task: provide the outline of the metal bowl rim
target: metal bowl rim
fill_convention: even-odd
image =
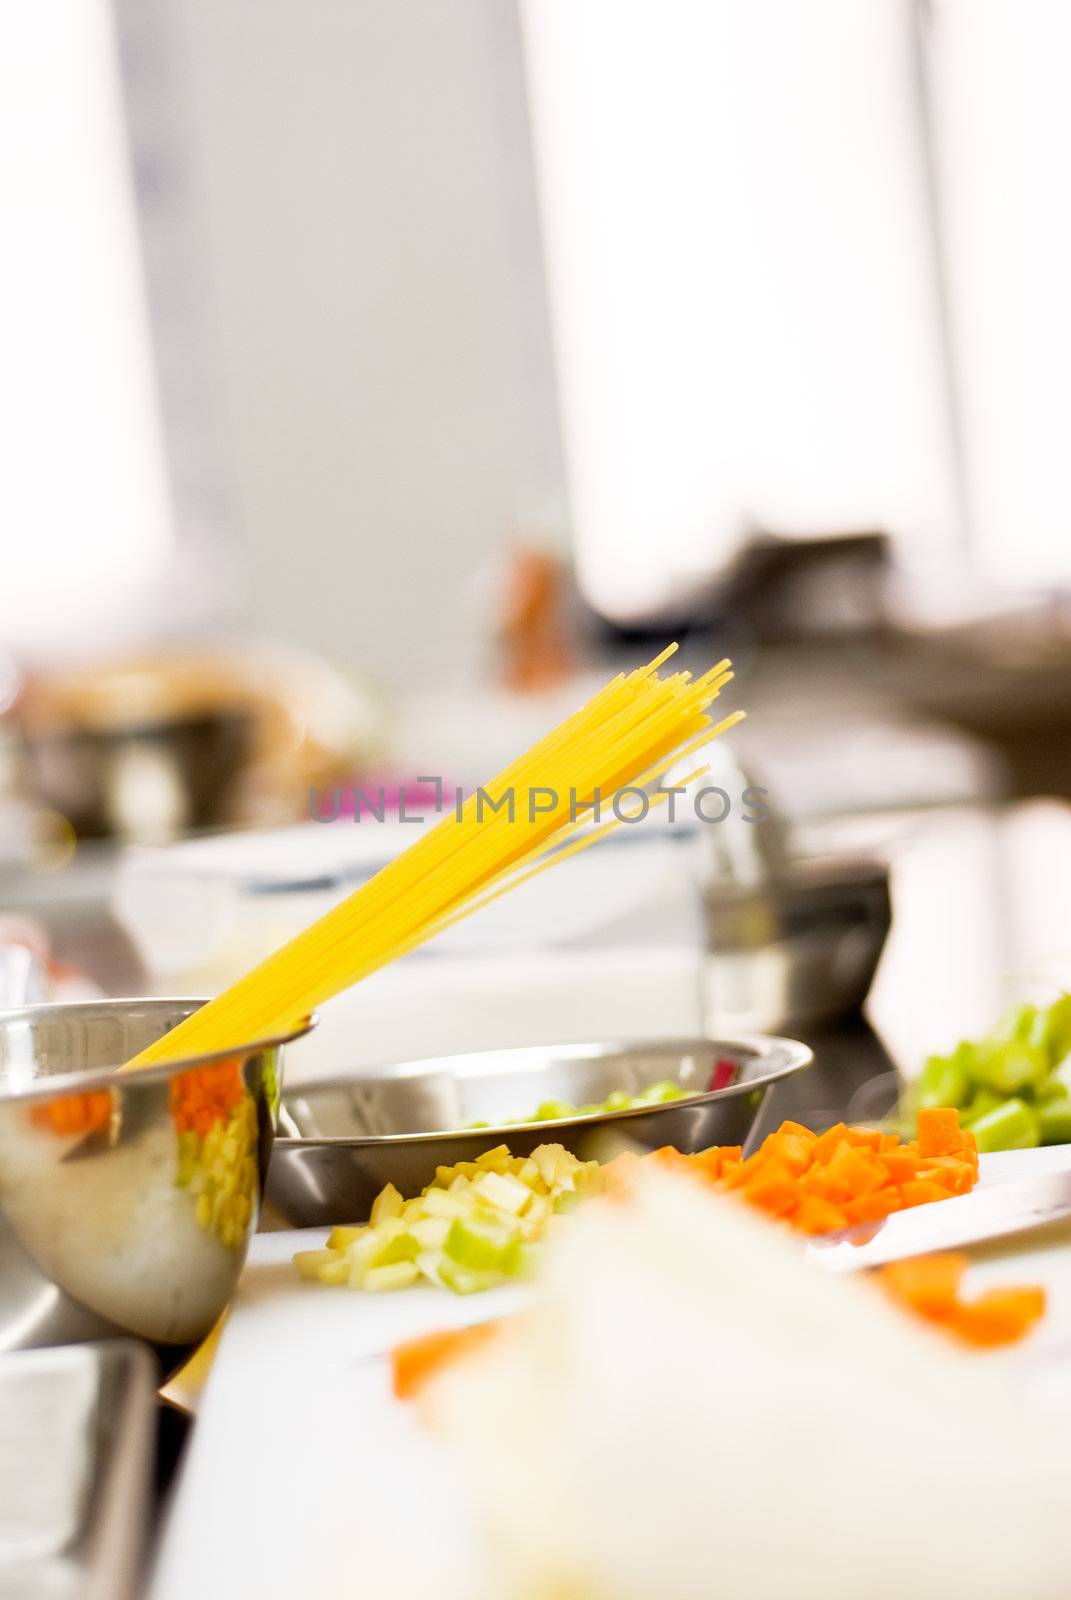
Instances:
[[[624,1041],[571,1041],[560,1045],[508,1047],[502,1050],[463,1052],[397,1064],[410,1070],[397,1076],[420,1077],[418,1068],[473,1057],[499,1057],[549,1050],[598,1052],[607,1055],[680,1045],[725,1047],[727,1051],[740,1050],[760,1055],[768,1054],[771,1047],[784,1049],[788,1058],[784,1064],[768,1073],[722,1089],[681,1096],[675,1100],[610,1112],[590,1113],[576,1117],[512,1123],[475,1128],[441,1129],[378,1135],[322,1135],[299,1137],[277,1133],[273,1148],[284,1153],[317,1147],[362,1148],[439,1141],[445,1138],[486,1138],[497,1133],[507,1137],[537,1129],[555,1129],[669,1113],[681,1107],[715,1103],[768,1087],[811,1064],[815,1055],[808,1045],[786,1037],[766,1035],[739,1035],[715,1038],[698,1036]],[[348,1084],[390,1083],[398,1078],[387,1073],[321,1079],[291,1087],[289,1096],[299,1096],[304,1092],[342,1087]]]
[[[0,1107],[19,1102],[51,1098],[57,1094],[116,1087],[117,1076],[120,1083],[154,1083],[165,1081],[177,1071],[188,1071],[241,1054],[246,1055],[287,1045],[307,1035],[318,1023],[317,1013],[313,1010],[292,1031],[147,1067],[119,1076],[122,1063],[89,1071],[51,1074],[17,1090],[0,1090]],[[208,1001],[187,997],[147,997],[103,998],[83,1001],[51,1002],[0,1010],[0,1033],[10,1023],[51,1015],[75,1017],[79,1014],[120,1010],[124,1007],[165,1008],[190,1005],[196,1010]]]

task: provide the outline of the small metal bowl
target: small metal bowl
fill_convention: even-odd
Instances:
[[[268,1180],[268,1200],[296,1227],[366,1220],[377,1193],[390,1181],[407,1197],[434,1180],[436,1167],[470,1159],[503,1142],[520,1156],[547,1142],[559,1142],[582,1159],[608,1159],[624,1148],[654,1148],[669,1144],[689,1154],[717,1143],[744,1144],[771,1085],[810,1064],[812,1052],[800,1042],[770,1037],[668,1040],[646,1043],[581,1043],[519,1048],[427,1059],[384,1069],[382,1073],[301,1086],[284,1097]],[[524,1123],[502,1121],[552,1099],[598,1104],[616,1089],[635,1094],[661,1080],[672,1080],[689,1092],[688,1098],[626,1111]],[[714,1066],[725,1059],[737,1064],[737,1079],[730,1087],[708,1091]],[[471,1129],[476,1120],[494,1125]]]
[[[33,1006],[0,1014],[0,1351],[133,1334],[154,1346],[166,1373],[176,1369],[216,1323],[235,1287],[256,1222],[279,1104],[282,1047],[310,1027],[228,1052],[117,1075],[114,1070],[205,1003],[197,1000],[136,999]]]

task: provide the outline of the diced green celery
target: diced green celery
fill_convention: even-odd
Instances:
[[[1038,1105],[1068,1098],[1071,1090],[1065,1080],[1054,1073],[1049,1076],[1036,1092],[1035,1099]]]
[[[444,1254],[452,1261],[463,1267],[479,1271],[500,1271],[508,1250],[516,1243],[515,1234],[507,1228],[498,1225],[456,1220],[451,1226],[443,1247]]]
[[[483,1153],[476,1158],[475,1166],[481,1169],[501,1170],[505,1164],[507,1166],[511,1159],[511,1153],[507,1144],[501,1144]]]
[[[655,1104],[670,1102],[684,1096],[685,1092],[678,1084],[670,1080],[664,1080],[652,1085],[636,1098],[639,1102]]]
[[[632,1104],[632,1097],[624,1090],[612,1092],[603,1103],[603,1109],[607,1112],[613,1112],[630,1108]]]
[[[449,1194],[442,1190],[431,1188],[422,1196],[425,1215],[452,1219],[469,1215],[472,1203],[455,1194]]]
[[[403,1197],[393,1184],[388,1184],[380,1193],[374,1202],[371,1210],[370,1221],[373,1228],[391,1218],[396,1218],[400,1216],[403,1204]]]
[[[975,1077],[981,1083],[1001,1093],[1012,1095],[1023,1089],[1037,1087],[1048,1076],[1050,1068],[1047,1054],[1038,1047],[1015,1041],[977,1049],[975,1055]]]
[[[367,1225],[360,1226],[336,1226],[328,1237],[327,1247],[332,1250],[345,1251],[357,1239],[368,1231]]]
[[[1036,1005],[1024,1002],[1014,1005],[1000,1018],[989,1038],[995,1042],[1030,1042],[1038,1019],[1039,1013]]]
[[[1071,994],[1063,994],[1050,1006],[1045,1014],[1044,1044],[1053,1063],[1059,1063],[1071,1053]]]
[[[549,1100],[544,1102],[538,1107],[532,1121],[540,1121],[559,1120],[571,1118],[577,1115],[577,1107],[571,1103],[563,1100]]]
[[[417,1257],[416,1264],[419,1271],[428,1281],[437,1286],[442,1286],[441,1269],[444,1258],[440,1249],[424,1251]]]
[[[409,1287],[417,1283],[420,1273],[414,1261],[402,1261],[397,1263],[371,1268],[365,1274],[362,1287],[368,1292],[387,1292]]]
[[[454,1292],[461,1295],[477,1293],[499,1285],[502,1281],[501,1273],[491,1271],[476,1271],[463,1267],[444,1255],[439,1270],[440,1281]]]
[[[491,1205],[514,1216],[520,1213],[532,1198],[532,1190],[511,1176],[505,1176],[492,1172],[486,1172],[473,1186],[474,1190]]]
[[[333,1265],[342,1259],[337,1252],[328,1248],[298,1252],[293,1256],[293,1263],[301,1277],[322,1282],[322,1269]],[[342,1273],[343,1280],[346,1273]]]
[[[443,1245],[452,1225],[449,1219],[437,1217],[425,1217],[412,1224],[410,1232],[417,1241],[422,1251],[440,1249]]]
[[[912,1104],[916,1109],[963,1106],[970,1095],[970,1084],[967,1072],[961,1062],[954,1057],[931,1056],[927,1060],[911,1095]]]
[[[964,1125],[971,1125],[974,1121],[999,1107],[1004,1103],[1005,1097],[988,1087],[980,1086],[975,1091],[964,1109]]]
[[[420,1252],[421,1246],[416,1236],[410,1230],[393,1235],[374,1257],[372,1265],[376,1267],[387,1266],[401,1262],[414,1261]]]
[[[551,1202],[548,1197],[540,1195],[534,1195],[521,1219],[528,1233],[535,1233],[552,1213]]]
[[[970,1130],[974,1135],[980,1152],[1036,1147],[1040,1142],[1040,1130],[1036,1113],[1020,1098],[1010,1098],[969,1125]]]
[[[1042,1144],[1050,1145],[1055,1144],[1071,1143],[1071,1099],[1064,1097],[1046,1101],[1038,1106],[1036,1113]]]
[[[533,1153],[532,1158],[536,1163],[541,1176],[549,1189],[554,1189],[558,1171],[559,1159],[566,1154],[562,1145],[554,1143],[540,1145]]]

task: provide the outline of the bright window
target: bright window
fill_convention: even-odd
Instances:
[[[105,0],[53,0],[10,8],[3,21],[0,55],[0,418],[0,525],[4,556],[0,596],[0,639],[24,651],[101,639],[123,626],[167,554],[171,539],[170,514],[110,9]]]

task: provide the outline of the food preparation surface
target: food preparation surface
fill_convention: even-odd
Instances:
[[[373,1297],[301,1282],[289,1264],[294,1251],[322,1244],[322,1230],[257,1236],[215,1360],[150,1589],[150,1600],[230,1600],[234,1594],[256,1594],[259,1600],[315,1600],[369,1593],[393,1581],[396,1595],[464,1592],[468,1536],[446,1456],[421,1430],[411,1412],[391,1399],[385,1354],[399,1339],[504,1313],[523,1303],[525,1290],[509,1288],[462,1300],[429,1288]],[[1071,1224],[974,1251],[970,1289],[991,1282],[1041,1282],[1049,1292],[1049,1311],[1037,1331],[1014,1351],[982,1359],[1013,1363],[1032,1400],[1047,1407],[1071,1403]],[[1071,1145],[983,1157],[982,1183],[1071,1166]]]

